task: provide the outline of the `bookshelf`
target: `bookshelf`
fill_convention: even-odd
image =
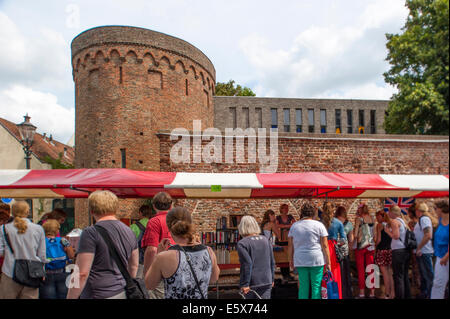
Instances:
[[[201,235],[202,244],[207,245],[212,247],[216,255],[218,264],[239,264],[239,261],[236,249],[237,249],[237,243],[241,238],[237,228],[243,215],[232,214],[227,217],[223,216],[217,219],[216,226],[216,230],[211,232],[202,232]]]
[[[217,257],[217,262],[222,269],[233,268],[239,268],[239,258],[237,252],[237,242],[241,239],[237,227],[243,215],[231,214],[227,217],[223,216],[217,219],[216,226],[216,230],[211,232],[201,232],[201,238],[202,244],[212,247]],[[274,249],[274,256],[277,266],[282,267],[289,267],[289,264],[287,250],[287,246],[282,247],[277,245]]]

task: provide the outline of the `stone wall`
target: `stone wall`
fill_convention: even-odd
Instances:
[[[277,172],[305,172],[312,171],[323,172],[391,174],[448,174],[449,167],[448,156],[448,137],[400,136],[389,135],[373,137],[356,135],[348,136],[307,134],[301,137],[293,134],[287,134],[279,137],[279,164]],[[252,215],[260,222],[266,209],[273,209],[278,215],[280,204],[287,203],[290,207],[290,212],[297,218],[301,206],[305,201],[310,200],[319,208],[323,205],[324,199],[285,199],[261,200],[214,199],[192,200],[184,199],[178,200],[178,204],[185,206],[191,211],[198,231],[211,231],[215,229],[217,218],[231,214],[247,214]],[[194,172],[259,172],[259,163],[251,164],[192,163],[187,164],[181,163],[177,164],[170,161],[170,149],[178,141],[171,141],[167,132],[162,132],[158,134],[160,141],[161,171]],[[341,205],[347,208],[352,221],[357,207],[362,202],[367,203],[372,212],[383,208],[383,199],[335,199],[330,201],[336,206]],[[203,141],[202,145],[206,145],[209,141]]]

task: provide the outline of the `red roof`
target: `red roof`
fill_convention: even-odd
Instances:
[[[44,162],[46,155],[53,159],[58,159],[60,154],[62,154],[62,158],[61,161],[65,164],[74,164],[74,157],[75,153],[74,148],[59,142],[53,139],[51,142],[48,136],[45,137],[37,132],[34,137],[34,141],[33,145],[31,149],[35,156],[42,162]],[[21,139],[19,130],[17,125],[5,119],[0,118],[0,124],[14,137],[20,142]]]

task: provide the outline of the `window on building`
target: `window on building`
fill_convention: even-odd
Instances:
[[[243,112],[244,122],[244,128],[249,128],[250,126],[249,112],[249,108],[248,107],[244,107],[243,109],[242,107]]]
[[[370,113],[370,120],[371,134],[376,134],[376,110],[371,110]]]
[[[276,108],[272,108],[271,111],[271,128],[274,129],[278,129],[278,117],[277,110]]]
[[[338,134],[342,133],[341,120],[341,111],[340,109],[336,109],[335,112],[335,124],[336,128],[335,130],[337,134]]]
[[[359,110],[359,124],[358,133],[364,134],[364,128],[365,124],[364,119],[364,110]]]
[[[126,168],[126,149],[120,149],[121,153],[122,164],[122,168]]]
[[[321,109],[320,112],[320,117],[321,133],[326,133],[327,129],[327,122],[326,115],[326,111],[325,109]]]
[[[310,133],[314,133],[314,109],[308,109],[308,130]]]
[[[237,125],[236,108],[234,107],[233,107],[229,108],[229,109],[231,117],[231,124],[234,129],[235,127],[236,129]]]
[[[262,109],[260,108],[255,108],[256,118],[257,123],[258,127],[258,128],[262,128],[263,127],[262,120]]]
[[[286,132],[290,132],[290,109],[284,109],[284,131]]]
[[[351,110],[347,110],[347,133],[352,134],[353,132],[353,111]]]
[[[302,131],[302,109],[296,109],[296,131],[297,133],[301,133]]]

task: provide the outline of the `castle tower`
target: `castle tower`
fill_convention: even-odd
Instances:
[[[75,168],[118,168],[125,167],[130,169],[160,171],[159,140],[155,134],[160,130],[169,130],[179,127],[192,129],[192,120],[197,119],[202,121],[202,127],[212,127],[214,119],[213,94],[215,87],[215,69],[210,60],[199,50],[185,41],[165,34],[141,28],[121,26],[105,26],[88,30],[75,37],[71,44],[73,77],[75,84],[76,121],[75,130]],[[85,226],[87,222],[86,215],[82,219],[76,218],[76,225]],[[76,215],[80,215],[80,207],[85,205],[77,205]]]

